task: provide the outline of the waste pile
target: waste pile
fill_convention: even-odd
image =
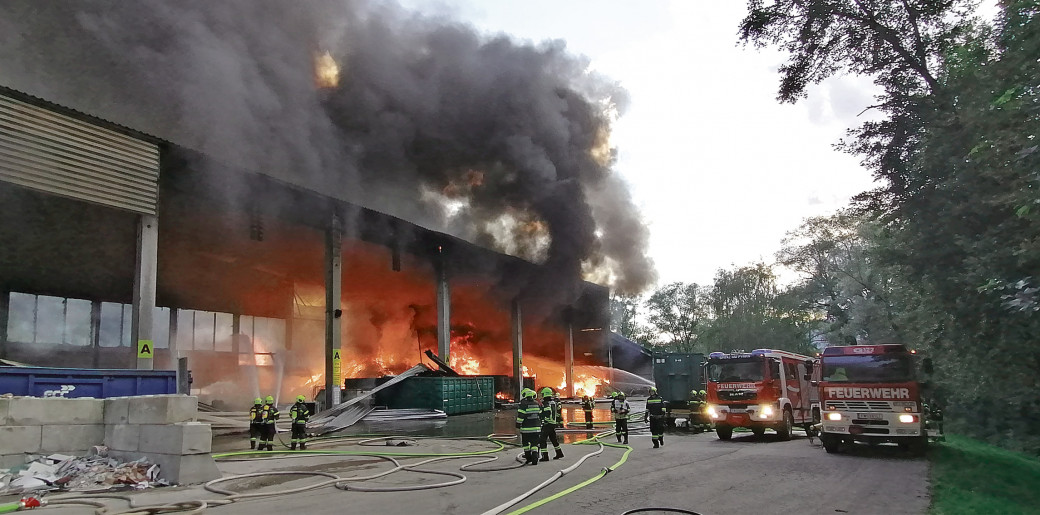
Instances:
[[[141,489],[169,485],[166,481],[159,478],[159,465],[150,463],[146,458],[128,462],[124,462],[106,456],[108,450],[103,447],[97,447],[91,455],[82,457],[57,454],[37,457],[25,465],[6,470],[0,469],[0,495],[47,491],[74,491],[78,492],[107,490],[115,488],[126,488]]]

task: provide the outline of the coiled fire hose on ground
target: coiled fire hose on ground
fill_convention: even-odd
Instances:
[[[426,464],[455,459],[473,459],[504,451],[509,446],[518,447],[516,443],[506,442],[517,438],[516,434],[492,434],[483,438],[367,435],[332,436],[313,439],[308,445],[322,445],[326,443],[342,443],[345,439],[357,445],[372,446],[394,440],[416,442],[423,439],[454,440],[485,440],[495,444],[496,448],[480,451],[449,453],[388,452],[328,450],[293,450],[279,451],[279,456],[265,456],[266,451],[241,451],[213,455],[217,460],[256,459],[279,459],[310,456],[359,457],[382,459],[393,464],[393,468],[367,476],[342,477],[331,473],[314,471],[273,471],[229,476],[211,481],[203,485],[205,490],[225,496],[217,499],[187,501],[155,505],[139,505],[130,495],[110,494],[73,494],[50,496],[38,503],[40,507],[66,507],[74,505],[94,507],[96,515],[126,515],[172,513],[191,515],[200,514],[208,508],[225,505],[241,500],[289,495],[330,486],[343,490],[381,492],[426,490],[457,485],[466,481],[466,476],[458,473],[417,468]],[[599,445],[597,450],[582,457],[574,464],[556,473],[549,479],[522,495],[486,512],[497,514],[531,496],[566,474],[575,470],[588,459],[602,453],[605,446],[626,449],[620,460],[585,482],[521,508],[510,513],[520,514],[559,498],[596,481],[625,462],[632,448],[627,446],[601,442],[600,438],[613,435],[614,431],[608,430],[574,444]],[[221,484],[239,480],[265,476],[314,476],[327,478],[319,482],[295,488],[262,492],[242,493],[217,487]],[[454,479],[434,484],[376,487],[353,484],[386,476],[399,471],[405,471],[448,476]],[[512,465],[496,467],[474,468],[479,465],[497,461],[499,457],[493,456],[460,466],[460,471],[485,472],[508,470],[524,466],[522,454],[518,453]],[[129,510],[114,511],[100,500],[121,500],[128,504]],[[20,502],[0,506],[0,514],[26,509]],[[430,458],[413,464],[402,465],[397,458],[424,457]]]

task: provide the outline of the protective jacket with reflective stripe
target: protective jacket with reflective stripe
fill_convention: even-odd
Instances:
[[[664,403],[663,399],[660,395],[655,393],[648,397],[646,403],[647,413],[652,417],[661,417],[665,415]]]
[[[307,405],[297,401],[290,409],[290,417],[294,423],[306,423],[309,418],[309,411]]]
[[[532,399],[524,398],[519,404],[517,410],[517,425],[522,433],[539,433],[541,429],[540,413],[541,408],[537,402]]]
[[[558,418],[558,403],[550,398],[543,400],[543,404],[541,408],[541,414],[540,412],[541,422],[544,425],[556,425]]]

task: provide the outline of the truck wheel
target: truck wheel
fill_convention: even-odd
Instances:
[[[781,440],[786,441],[792,439],[793,429],[793,416],[790,409],[784,408],[784,417],[782,426],[777,428],[777,432]]]
[[[840,449],[841,442],[840,438],[833,436],[829,434],[821,434],[820,436],[821,442],[823,446],[827,453],[838,453]]]
[[[759,426],[754,426],[751,428],[753,433],[756,437],[760,437],[764,435],[765,431],[765,427]]]
[[[721,440],[730,440],[732,436],[733,427],[722,424],[717,424],[716,429],[717,436]]]

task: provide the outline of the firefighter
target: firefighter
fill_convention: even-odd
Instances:
[[[702,415],[704,407],[700,399],[699,390],[691,390],[690,395],[690,399],[688,403],[688,407],[690,412],[689,428],[697,432],[703,431],[703,424]]]
[[[584,413],[584,417],[586,424],[586,429],[593,430],[593,410],[595,406],[594,400],[590,395],[585,395],[582,399],[582,408]]]
[[[297,444],[299,444],[301,450],[306,450],[306,445],[307,441],[305,432],[310,413],[308,407],[305,403],[305,397],[302,395],[297,395],[296,402],[290,409],[290,417],[292,421],[291,430],[291,450],[296,450]]]
[[[538,465],[538,440],[541,429],[540,412],[541,408],[535,399],[535,391],[524,387],[521,391],[521,400],[517,409],[516,426],[519,430],[526,460],[525,464]]]
[[[650,430],[654,449],[663,446],[663,437],[665,422],[665,407],[663,399],[659,394],[656,387],[650,387],[650,394],[646,401],[646,411],[644,414],[644,422],[649,422]]]
[[[628,416],[631,410],[631,405],[627,402],[624,392],[619,392],[616,399],[612,403],[612,412],[614,413],[615,425],[615,430],[618,443],[628,444]]]
[[[557,418],[559,412],[559,408],[554,393],[551,388],[546,387],[541,390],[543,401],[540,414],[541,420],[541,430],[540,434],[539,447],[541,455],[541,461],[549,461],[548,451],[547,453],[548,441],[552,443],[555,450],[555,455],[553,459],[559,459],[564,457],[556,434]]]
[[[278,409],[274,404],[274,397],[269,395],[265,398],[265,403],[261,410],[261,420],[263,425],[263,429],[261,435],[259,450],[264,450],[273,451],[273,441],[277,432],[275,422],[280,416]]]
[[[249,415],[250,423],[249,427],[250,445],[250,449],[256,449],[258,440],[260,439],[263,429],[263,425],[260,418],[263,407],[263,400],[258,397],[254,399],[254,405],[249,411]]]
[[[707,413],[707,403],[706,398],[707,392],[704,390],[699,390],[698,395],[699,407],[697,412],[700,423],[700,427],[702,431],[707,431],[711,430],[711,421]]]

